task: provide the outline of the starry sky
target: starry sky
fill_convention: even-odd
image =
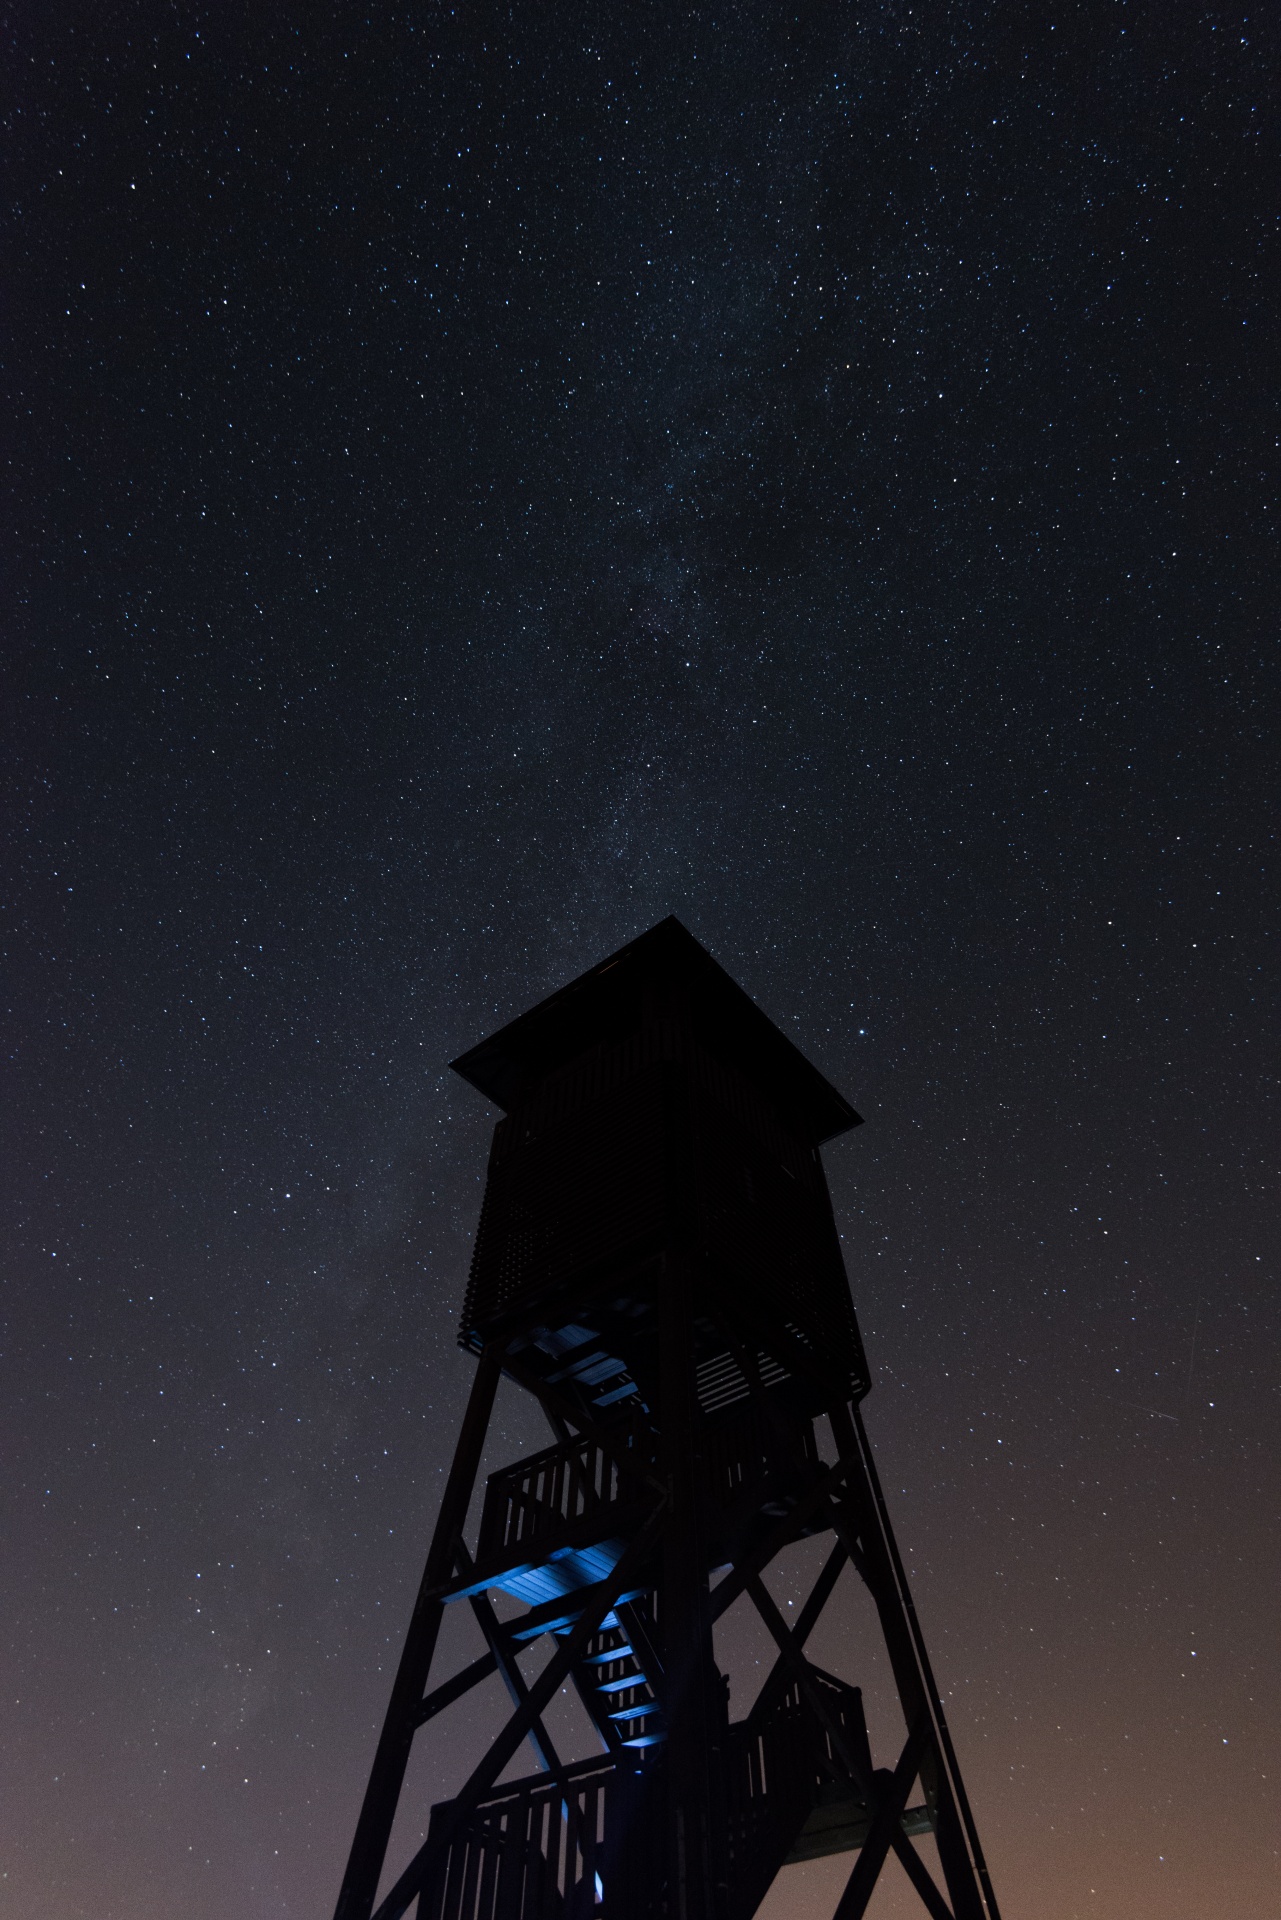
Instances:
[[[55,0],[4,14],[7,566],[4,671],[5,1218],[0,1911],[5,1920],[291,1920],[330,1913],[472,1367],[454,1339],[493,1114],[446,1062],[668,911],[677,914],[867,1117],[825,1156],[876,1387],[865,1410],[1006,1920],[1264,1920],[1277,1904],[1281,1320],[1275,1214],[1275,316],[1270,284],[1277,44],[1264,19],[1178,0],[724,7]],[[873,1727],[891,1730],[883,1664],[857,1592],[840,1588],[814,1654],[866,1687]],[[458,1780],[502,1708],[489,1693],[414,1759],[407,1833]],[[769,1902],[771,1920],[821,1920],[843,1867],[791,1869]],[[548,1436],[505,1387],[487,1461],[498,1466]],[[745,1625],[730,1635],[737,1712],[761,1650]],[[772,1575],[779,1599],[802,1593],[801,1550]],[[460,1620],[442,1657],[475,1654]],[[891,1879],[875,1913],[910,1911]]]

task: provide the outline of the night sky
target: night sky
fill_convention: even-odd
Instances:
[[[493,1110],[446,1069],[451,1057],[667,913],[675,911],[868,1120],[825,1155],[876,1388],[865,1408],[1005,1920],[1178,1920],[1279,1915],[1281,1350],[1276,1221],[1275,572],[1275,23],[1183,4],[453,7],[47,1],[6,11],[5,1142],[0,1912],[6,1920],[327,1920],[473,1366],[454,1343]],[[504,1710],[488,1690],[416,1758],[399,1858]],[[859,1682],[885,1728],[884,1665],[855,1590],[841,1588],[814,1653]],[[771,1920],[821,1920],[851,1859],[789,1872],[770,1899]],[[515,1390],[503,1389],[489,1465],[551,1438]],[[735,1712],[759,1646],[734,1629]],[[801,1592],[801,1552],[773,1574],[779,1599]],[[889,1869],[881,1916],[910,1911]],[[478,1651],[454,1622],[444,1659]]]

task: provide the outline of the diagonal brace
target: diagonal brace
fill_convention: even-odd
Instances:
[[[847,1558],[845,1547],[838,1541],[823,1567],[790,1635],[793,1646],[798,1650],[802,1649],[829,1598]],[[785,1685],[790,1665],[787,1654],[781,1652],[762,1686],[748,1716],[749,1726],[759,1727]]]
[[[954,1920],[954,1915],[910,1840],[899,1826],[891,1834],[891,1846],[933,1920]]]
[[[893,1775],[878,1770],[873,1783],[878,1790],[876,1810],[867,1839],[863,1844],[846,1888],[835,1910],[834,1920],[862,1920],[882,1867],[892,1846],[894,1833],[901,1830],[901,1819],[918,1770],[928,1731],[928,1718],[922,1713],[910,1733]]]
[[[827,1468],[796,1507],[776,1524],[751,1554],[744,1556],[710,1593],[710,1619],[714,1624],[746,1589],[748,1580],[759,1573],[787,1546],[799,1536],[799,1531],[826,1501],[845,1475],[846,1463],[842,1460]]]
[[[471,1609],[515,1708],[522,1708],[528,1700],[528,1687],[486,1593],[480,1592],[469,1596]],[[563,1767],[554,1745],[539,1716],[534,1717],[528,1736],[539,1765],[556,1779],[558,1785],[563,1786]],[[456,1569],[467,1579],[474,1573],[474,1564],[466,1548],[460,1543],[456,1555]]]
[[[463,1696],[482,1680],[499,1669],[494,1653],[488,1652],[440,1686],[422,1700],[417,1710],[415,1725],[420,1727]]]
[[[812,1710],[827,1732],[850,1778],[854,1780],[871,1796],[872,1785],[860,1758],[856,1755],[813,1677],[813,1672],[772,1598],[757,1575],[752,1575],[747,1582],[747,1593],[780,1649],[780,1658],[791,1670]]]

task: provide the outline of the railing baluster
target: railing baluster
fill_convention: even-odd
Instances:
[[[476,1895],[479,1877],[484,1858],[486,1837],[483,1828],[478,1832],[468,1835],[464,1843],[465,1868],[462,1879],[461,1899],[459,1905],[459,1920],[475,1920]]]
[[[451,1847],[443,1880],[441,1908],[443,1920],[458,1920],[462,1876],[467,1852],[468,1836],[462,1834]]]
[[[492,1823],[486,1822],[485,1842],[477,1906],[477,1920],[492,1920],[496,1894],[498,1865],[500,1856],[500,1846],[492,1830]]]
[[[521,1920],[520,1909],[524,1875],[524,1821],[525,1803],[521,1801],[507,1812],[500,1853],[497,1896],[495,1906],[495,1920]]]

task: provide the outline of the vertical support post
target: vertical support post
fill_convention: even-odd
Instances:
[[[843,1405],[829,1411],[834,1438],[845,1464],[848,1507],[852,1510],[863,1555],[863,1573],[876,1607],[908,1729],[924,1726],[928,1731],[920,1753],[919,1771],[934,1824],[936,1845],[956,1920],[1000,1920],[985,1873],[971,1855],[953,1787],[955,1770],[940,1701],[925,1659],[924,1648],[879,1485],[875,1478],[865,1434]],[[842,1920],[852,1920],[862,1907],[841,1908]]]
[[[477,1370],[370,1775],[335,1912],[335,1920],[370,1920],[376,1894],[443,1614],[443,1603],[433,1592],[451,1577],[457,1543],[465,1522],[501,1371],[501,1355],[493,1346],[484,1352]]]
[[[660,1390],[661,1461],[668,1497],[668,1525],[664,1546],[658,1608],[666,1687],[669,1913],[673,1920],[717,1920],[719,1906],[715,1861],[721,1850],[713,1816],[713,1781],[721,1771],[720,1739],[711,1703],[711,1620],[703,1544],[691,1311],[692,1276],[684,1257],[668,1255],[659,1278]]]

